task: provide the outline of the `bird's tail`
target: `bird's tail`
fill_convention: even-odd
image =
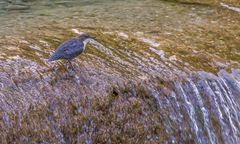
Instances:
[[[54,54],[48,59],[49,62],[54,61],[60,59],[60,57],[58,55]]]

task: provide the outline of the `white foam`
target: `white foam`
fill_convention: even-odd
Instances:
[[[118,32],[118,36],[122,37],[126,39],[128,39],[129,35],[128,37],[128,34],[122,32]]]
[[[154,40],[146,38],[140,38],[140,40],[148,44],[153,47],[159,47],[160,45],[160,43],[159,43]]]
[[[50,46],[47,41],[41,40],[38,41],[41,42],[44,46],[49,47],[50,47]]]
[[[169,59],[171,61],[176,61],[177,60],[176,55],[172,55],[174,56],[170,56]]]
[[[74,33],[79,34],[83,34],[85,32],[80,32],[79,30],[75,29],[71,29]]]
[[[235,11],[240,13],[240,8],[227,5],[228,4],[220,3],[220,5],[231,10]]]
[[[42,51],[40,47],[36,45],[30,45],[29,47],[36,50]]]
[[[150,51],[151,50],[157,54],[162,58],[165,58],[165,54],[163,50],[157,50],[154,48],[150,47]]]

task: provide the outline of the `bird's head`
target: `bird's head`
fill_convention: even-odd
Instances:
[[[79,35],[78,38],[78,39],[83,41],[87,40],[91,40],[91,39],[95,40],[95,37],[89,35],[85,33],[83,33]]]

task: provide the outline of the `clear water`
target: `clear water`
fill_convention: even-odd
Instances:
[[[97,0],[90,1],[86,0],[77,1],[38,0],[27,1],[16,0],[14,1],[0,1],[0,8],[0,110],[1,142],[6,143],[18,142],[23,143],[35,142],[40,143],[117,143],[121,142],[136,143],[142,142],[151,143],[238,143],[240,139],[240,115],[239,111],[240,97],[240,14],[237,6],[229,4],[188,4],[156,0],[129,0],[121,1],[107,0],[103,1]],[[74,31],[86,32],[97,37],[97,41],[92,41],[84,53],[73,62],[77,72],[73,73],[63,61],[50,63],[46,61],[52,52],[64,41],[77,35]]]

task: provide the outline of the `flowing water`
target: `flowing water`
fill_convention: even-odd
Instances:
[[[0,137],[0,143],[39,143],[43,144],[56,143],[161,143],[235,144],[240,143],[240,7],[238,1],[209,2],[189,1],[133,0],[118,1],[110,0],[80,0],[6,0],[0,2]],[[71,71],[68,64],[63,61],[49,63],[47,60],[52,52],[64,41],[76,36],[78,32],[86,32],[98,38],[86,47],[86,51],[73,62],[76,72]]]

